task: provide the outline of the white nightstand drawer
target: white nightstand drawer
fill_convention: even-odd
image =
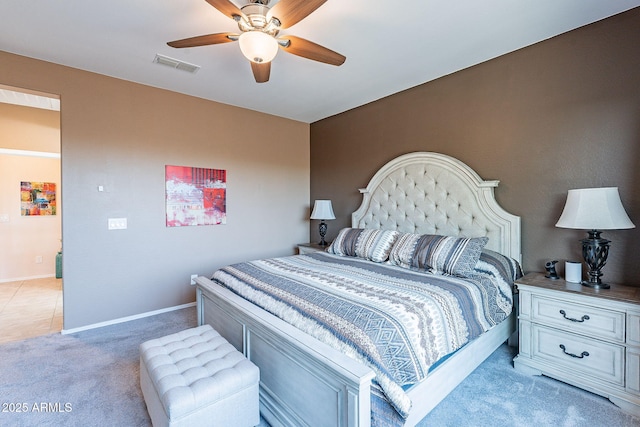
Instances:
[[[572,370],[578,375],[582,374],[589,378],[597,378],[618,385],[624,386],[624,347],[580,336],[534,324],[532,328],[532,358],[545,360],[559,366]]]
[[[615,340],[624,343],[625,337],[625,313],[621,311],[608,310],[578,303],[554,299],[532,294],[532,321],[546,325],[558,327],[571,332],[580,333],[593,337]]]

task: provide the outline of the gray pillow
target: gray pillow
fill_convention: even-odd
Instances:
[[[480,257],[482,250],[488,241],[488,237],[469,238],[433,235],[423,235],[408,233],[403,233],[397,239],[389,255],[389,261],[393,264],[406,268],[423,269],[429,270],[435,273],[454,275],[464,277],[472,275]]]
[[[338,235],[327,250],[327,252],[343,256],[352,256],[370,260],[374,262],[384,262],[388,259],[390,250],[395,242],[397,237],[400,233],[396,231],[372,229],[349,228],[345,228],[340,231]]]

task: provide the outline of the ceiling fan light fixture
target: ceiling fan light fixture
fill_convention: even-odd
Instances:
[[[240,49],[245,57],[249,60],[256,63],[264,63],[272,61],[275,57],[278,51],[278,43],[274,37],[261,31],[249,31],[241,34],[239,38]]]
[[[271,9],[270,4],[273,0],[242,0],[249,3],[239,8],[234,4],[233,0],[206,0],[206,2],[228,17],[235,21],[240,33],[221,32],[176,40],[166,43],[172,48],[187,48],[220,44],[238,41],[242,53],[250,62],[252,73],[257,83],[263,83],[269,80],[271,68],[271,63],[280,48],[293,55],[330,65],[339,66],[345,62],[346,57],[325,47],[305,39],[291,35],[279,36],[280,30],[295,25],[324,4],[328,0],[276,0],[276,4]]]

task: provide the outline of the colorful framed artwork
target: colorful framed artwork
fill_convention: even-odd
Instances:
[[[21,181],[20,187],[21,209],[21,216],[35,216],[56,215],[56,183],[42,182]]]
[[[166,227],[192,226],[226,224],[226,170],[165,165],[166,214]]]

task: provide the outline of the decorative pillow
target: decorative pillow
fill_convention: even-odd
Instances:
[[[488,237],[468,238],[433,235],[420,235],[408,233],[399,236],[389,255],[390,262],[405,268],[427,269],[435,273],[447,274],[465,277],[472,275],[480,257],[482,250],[488,241]]]
[[[399,231],[385,230],[362,229],[356,245],[356,253],[359,257],[368,259],[374,262],[383,262],[388,261],[389,253],[399,234]]]
[[[343,228],[327,250],[330,253],[345,256],[353,256],[358,257],[376,262],[383,262],[387,261],[391,249],[399,233],[398,231],[369,229],[349,228]]]
[[[342,228],[329,247],[327,248],[327,252],[338,255],[345,256],[356,256],[356,248],[357,239],[360,235],[361,229],[347,228]]]
[[[396,241],[389,254],[389,263],[405,268],[412,268],[412,261],[417,242],[421,236],[420,234],[406,233],[401,233],[396,240]]]
[[[484,272],[494,271],[508,283],[511,284],[523,275],[521,267],[517,260],[486,248],[482,250],[478,263],[475,268],[475,271]]]

